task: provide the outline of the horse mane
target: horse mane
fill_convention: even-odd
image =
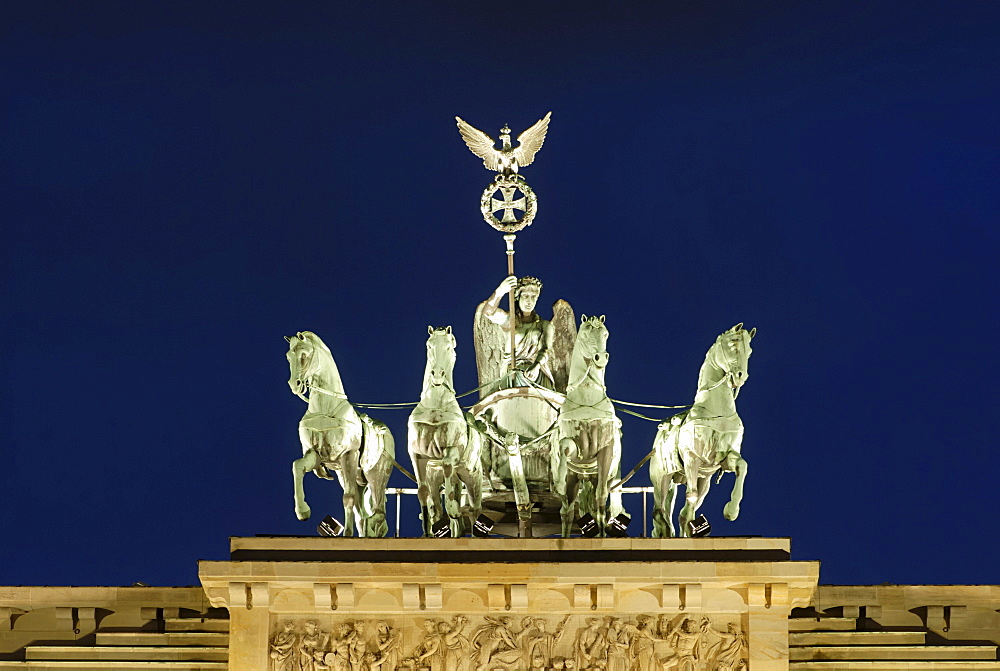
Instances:
[[[575,340],[570,362],[569,373],[568,388],[576,385],[582,380],[586,373],[586,363],[583,349],[580,345],[580,341],[584,330],[579,329]]]
[[[733,333],[731,330],[721,333],[707,351],[705,357],[704,361],[699,371],[697,387],[699,391],[708,386],[714,384],[715,380],[711,380],[711,371],[716,369],[723,370],[715,363],[714,356],[718,348],[722,347],[722,338]]]

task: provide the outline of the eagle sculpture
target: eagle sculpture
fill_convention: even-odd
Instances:
[[[550,111],[547,115],[517,137],[519,145],[515,148],[511,146],[509,126],[505,125],[500,131],[500,139],[502,146],[499,150],[495,148],[496,141],[484,132],[475,128],[460,118],[456,117],[458,128],[469,149],[476,155],[483,159],[484,165],[488,170],[496,171],[505,176],[510,176],[518,173],[519,168],[531,164],[535,155],[543,145],[546,135],[551,113]]]

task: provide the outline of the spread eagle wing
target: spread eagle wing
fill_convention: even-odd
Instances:
[[[480,400],[499,389],[499,379],[502,374],[507,346],[507,333],[499,326],[486,317],[484,313],[487,303],[484,301],[478,305],[475,314],[473,327],[474,343],[479,383],[482,388],[478,391]]]
[[[549,358],[549,363],[553,376],[553,380],[556,391],[562,394],[566,393],[569,377],[569,371],[577,334],[576,323],[573,309],[567,301],[560,299],[553,304],[553,317],[551,322],[554,333],[552,348]]]
[[[519,167],[527,166],[533,162],[535,154],[541,149],[545,139],[549,122],[551,115],[551,111],[548,114],[518,136],[519,145],[514,151],[515,158]],[[468,138],[465,142],[469,143]]]
[[[496,141],[484,132],[477,129],[460,118],[456,116],[457,124],[462,138],[473,153],[483,159],[484,165],[489,171],[500,171],[500,160],[501,152],[495,148]],[[542,135],[544,140],[544,129]]]

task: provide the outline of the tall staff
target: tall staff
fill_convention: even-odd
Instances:
[[[519,168],[530,164],[544,142],[551,112],[518,136],[518,147],[511,147],[509,127],[505,125],[500,132],[501,149],[496,149],[496,140],[457,117],[459,131],[470,150],[482,159],[486,168],[497,173],[492,183],[488,185],[481,195],[480,208],[485,221],[495,229],[503,233],[506,246],[508,278],[514,275],[514,244],[517,232],[531,224],[537,212],[537,197],[518,172]],[[518,436],[513,436],[513,441],[505,445],[508,454],[522,537],[531,537],[531,519],[532,505],[526,483]],[[508,292],[509,306],[508,319],[509,343],[508,378],[515,380],[517,320],[516,290],[513,285]]]
[[[516,329],[517,325],[516,318],[516,291],[513,286],[508,293],[509,305],[508,319],[509,331],[510,357],[508,363],[508,371],[512,380],[514,374],[516,346]],[[507,234],[503,236],[506,243],[507,265],[507,270],[508,276],[514,276],[514,242],[516,238],[516,234]]]
[[[500,131],[501,149],[496,149],[496,140],[456,116],[460,133],[470,150],[482,159],[487,169],[498,173],[492,183],[486,187],[481,196],[481,212],[485,221],[497,230],[505,234],[508,276],[514,275],[514,244],[516,233],[531,224],[537,212],[537,197],[518,172],[519,168],[529,165],[544,142],[551,114],[549,113],[518,136],[518,147],[512,147],[509,127],[505,125]],[[510,349],[509,370],[513,376],[516,352],[516,305],[515,290],[509,292],[509,315]],[[520,219],[514,212],[521,212]]]

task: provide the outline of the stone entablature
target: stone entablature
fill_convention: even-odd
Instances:
[[[699,669],[725,669],[751,659],[748,624],[754,624],[760,649],[760,613],[772,610],[729,603],[731,609],[718,608],[717,585],[700,588],[709,572],[730,580],[732,571],[717,568],[734,562],[726,553],[781,563],[788,559],[787,546],[767,539],[716,538],[668,541],[669,557],[700,563],[710,556],[727,561],[700,568],[698,582],[676,582],[654,607],[647,601],[623,613],[621,596],[636,588],[656,542],[624,539],[602,541],[572,540],[555,557],[542,546],[510,541],[537,564],[559,557],[571,572],[554,585],[572,607],[552,612],[535,612],[518,604],[539,592],[510,577],[512,567],[500,566],[481,594],[483,606],[454,613],[447,596],[458,583],[439,571],[436,583],[429,574],[399,574],[401,584],[417,585],[385,612],[368,609],[363,582],[311,582],[313,604],[300,612],[281,603],[298,588],[282,597],[275,566],[250,578],[251,609],[234,608],[235,620],[265,616],[266,669],[301,670],[303,641],[313,640],[314,671],[332,668],[348,671],[389,668],[451,671],[457,660],[465,661],[465,671],[476,671],[481,660],[501,668],[606,669],[643,667],[643,661],[683,668],[685,650],[699,649]],[[212,608],[202,587],[0,587],[0,671],[66,665],[89,669],[160,668],[168,659],[190,671],[227,669],[229,611]],[[795,607],[787,624],[788,668],[833,671],[877,663],[883,669],[937,668],[1000,669],[997,653],[1000,636],[1000,585],[820,585],[806,607]],[[349,538],[341,544],[318,538],[285,538],[278,545],[254,539],[233,539],[233,555],[257,565],[286,552],[305,559],[330,561],[330,547],[340,556],[360,550]],[[598,581],[585,579],[586,558],[632,549],[643,561],[616,562],[617,574]],[[414,541],[398,545],[408,558],[425,562],[453,541]],[[455,565],[491,547],[470,539],[458,545],[442,563]],[[399,558],[388,540],[372,562],[384,568]],[[302,582],[310,570],[305,562],[281,578]],[[775,668],[780,660],[750,664],[750,668]],[[441,586],[441,608],[437,607],[436,584]],[[650,648],[642,631],[657,639]]]
[[[663,539],[463,539],[237,538],[231,540],[233,562],[201,562],[200,577],[213,606],[230,609],[230,666],[231,670],[269,668],[276,635],[305,636],[308,622],[324,664],[349,662],[350,651],[337,655],[337,641],[352,636],[366,640],[361,656],[378,652],[373,632],[382,621],[399,639],[398,668],[421,647],[430,627],[454,629],[460,616],[463,634],[471,644],[493,626],[499,639],[536,637],[533,620],[539,619],[550,633],[562,622],[566,631],[543,662],[543,669],[577,658],[573,643],[596,619],[605,632],[617,626],[627,631],[629,667],[637,663],[635,641],[648,629],[661,658],[684,648],[683,637],[711,637],[710,644],[744,636],[751,669],[788,668],[787,620],[792,608],[810,604],[818,579],[819,562],[790,561],[789,539],[737,538]],[[499,666],[512,669],[531,668],[534,656],[507,643],[500,652],[473,645],[472,662],[483,671],[491,670],[495,653],[512,657]]]
[[[73,642],[93,635],[99,627],[140,627],[153,620],[176,617],[182,612],[203,613],[209,611],[210,605],[203,589],[199,587],[128,587],[0,586],[0,655],[12,653],[37,640]]]
[[[942,640],[970,640],[991,641],[1000,645],[1000,586],[996,585],[820,585],[811,605],[816,612],[834,613],[846,617],[877,622],[880,627],[924,629],[939,635]]]

